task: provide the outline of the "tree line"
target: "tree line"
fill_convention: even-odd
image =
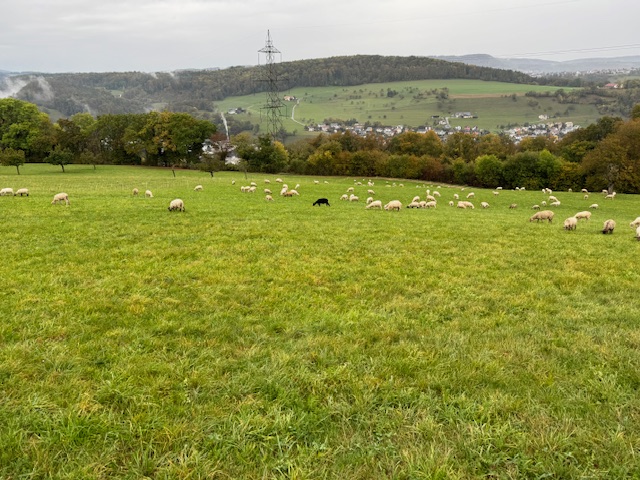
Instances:
[[[210,121],[197,119],[186,113],[154,112],[139,114],[107,114],[95,118],[85,112],[53,122],[33,104],[15,99],[1,99],[0,104],[0,164],[19,168],[26,162],[49,162],[62,167],[71,163],[141,165],[192,168],[199,168],[212,174],[225,168],[264,173],[292,173],[309,175],[400,178],[492,188],[496,187],[538,189],[545,187],[558,190],[586,188],[590,190],[616,190],[621,193],[640,193],[640,103],[634,106],[629,120],[606,116],[589,126],[572,132],[559,140],[547,137],[526,138],[516,143],[509,136],[498,134],[482,135],[456,132],[441,139],[433,130],[426,133],[406,132],[390,137],[374,134],[359,136],[349,131],[332,134],[321,134],[285,145],[268,137],[242,133],[232,136],[229,143]],[[241,161],[231,165],[224,162],[233,149]],[[208,154],[202,146],[209,145]]]

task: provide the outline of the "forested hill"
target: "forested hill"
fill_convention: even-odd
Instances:
[[[154,73],[131,72],[119,73],[83,73],[47,74],[9,77],[0,89],[13,90],[17,98],[35,103],[44,109],[56,111],[66,117],[81,112],[89,112],[95,115],[111,113],[134,113],[147,111],[161,105],[172,111],[214,111],[214,102],[229,97],[263,92],[269,85],[264,80],[264,66],[236,67],[218,70],[187,70],[176,72]],[[275,67],[281,89],[285,91],[292,87],[351,86],[372,83],[432,79],[471,79],[517,83],[541,83],[540,79],[535,79],[521,72],[470,65],[423,57],[368,56],[360,55],[277,63]]]

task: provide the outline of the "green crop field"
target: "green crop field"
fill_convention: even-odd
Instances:
[[[350,87],[308,87],[292,89],[285,94],[297,97],[299,102],[285,102],[283,125],[287,131],[303,134],[304,125],[315,125],[327,119],[356,120],[362,123],[367,122],[393,126],[406,125],[415,128],[422,125],[432,126],[440,119],[448,117],[451,126],[474,126],[491,131],[497,131],[510,124],[540,123],[539,115],[547,115],[551,121],[562,122],[571,121],[580,125],[587,125],[595,122],[600,116],[595,105],[583,104],[559,104],[555,98],[533,98],[524,96],[528,92],[555,92],[559,87],[514,84],[473,80],[426,80],[422,81],[373,84]],[[241,97],[230,97],[216,104],[219,111],[225,113],[230,109],[242,107],[249,113],[238,115],[240,119],[261,123],[266,121],[263,108],[266,103],[266,97],[263,93]],[[453,118],[456,112],[470,112],[478,117],[474,119]],[[439,98],[437,94],[447,88],[447,98]],[[396,92],[393,97],[386,96],[389,90]],[[297,123],[291,119],[292,114]]]
[[[372,179],[375,186],[356,185],[353,178],[281,177],[301,195],[281,198],[275,176],[217,173],[214,178],[199,172],[123,167],[69,165],[65,174],[54,166],[26,164],[18,175],[9,166],[0,169],[0,187],[30,188],[30,197],[0,196],[0,217],[3,228],[3,284],[0,293],[0,478],[234,478],[457,479],[480,478],[631,478],[640,476],[640,338],[638,242],[628,224],[640,214],[640,198],[627,194],[605,201],[601,193],[554,192],[561,202],[553,223],[530,223],[531,206],[548,198],[541,192],[475,190],[475,210],[448,207],[455,194],[464,197],[471,189],[398,180]],[[369,187],[383,203],[396,198],[407,205],[414,196],[440,191],[437,209],[393,212],[364,209]],[[563,231],[562,221],[595,202],[601,206],[573,232]],[[185,201],[185,213],[167,211],[171,199],[179,197]],[[68,192],[71,205],[51,205],[54,193]],[[618,221],[613,236],[600,233],[605,218]],[[361,202],[337,200],[352,185]],[[153,190],[154,198],[132,197],[132,188]],[[251,180],[258,184],[257,194],[239,192]],[[312,207],[318,197],[328,197],[332,206]],[[262,189],[272,188],[275,201],[266,203]]]

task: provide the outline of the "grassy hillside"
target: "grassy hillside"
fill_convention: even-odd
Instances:
[[[626,478],[640,472],[639,327],[640,274],[632,259],[639,245],[628,225],[640,212],[640,198],[623,194],[606,203],[599,194],[555,192],[561,203],[553,223],[529,223],[530,206],[545,199],[541,192],[475,190],[474,202],[489,201],[490,209],[462,210],[446,206],[454,194],[467,195],[460,188],[377,179],[373,187],[354,185],[362,200],[370,187],[378,199],[408,201],[436,189],[442,194],[436,210],[366,211],[363,204],[338,201],[354,179],[285,177],[290,187],[298,183],[300,196],[265,202],[263,193],[242,194],[239,187],[251,181],[277,191],[276,178],[219,172],[214,179],[200,173],[124,167],[69,166],[65,175],[51,165],[26,165],[18,177],[8,166],[0,169],[0,186],[31,189],[30,197],[0,197],[0,220],[3,226],[3,287],[0,296],[0,478],[458,478]],[[562,220],[595,202],[602,206],[573,233],[562,230]],[[598,232],[605,218],[618,220],[618,229],[609,237]],[[60,190],[70,194],[71,206],[50,205],[51,197]],[[170,200],[180,196],[186,203],[186,213],[166,211]],[[132,188],[151,189],[155,198],[131,197]],[[329,197],[331,207],[311,207],[317,197]]]
[[[559,104],[555,98],[530,98],[523,95],[528,92],[555,92],[557,87],[490,82],[475,80],[428,80],[423,81],[371,84],[354,87],[332,87],[298,88],[285,92],[298,98],[299,102],[294,111],[295,119],[304,124],[318,124],[329,118],[346,120],[355,119],[360,122],[380,123],[386,125],[407,125],[413,127],[433,124],[436,120],[431,116],[448,117],[451,126],[476,126],[495,132],[499,127],[510,124],[539,123],[539,115],[548,115],[552,121],[571,121],[585,126],[596,121],[600,116],[595,105]],[[261,123],[260,109],[267,102],[264,94],[239,97],[232,97],[216,103],[218,110],[224,112],[237,107],[248,109],[248,114],[238,115],[239,119]],[[300,132],[303,127],[290,119],[295,102],[286,102],[287,114],[283,121],[287,130]],[[478,119],[462,119],[450,118],[454,113],[468,111],[477,115]],[[397,92],[392,98],[387,95],[389,91]]]

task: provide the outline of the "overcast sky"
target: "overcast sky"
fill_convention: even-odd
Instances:
[[[0,0],[0,70],[49,72],[166,71],[190,68],[223,67],[264,63],[265,57],[257,52],[264,47],[269,30],[274,45],[281,53],[276,60],[282,61],[362,54],[410,56],[458,55],[484,53],[499,57],[539,58],[549,60],[640,55],[640,38],[637,33],[640,8],[640,0],[407,0],[401,1],[375,0],[17,0]]]

